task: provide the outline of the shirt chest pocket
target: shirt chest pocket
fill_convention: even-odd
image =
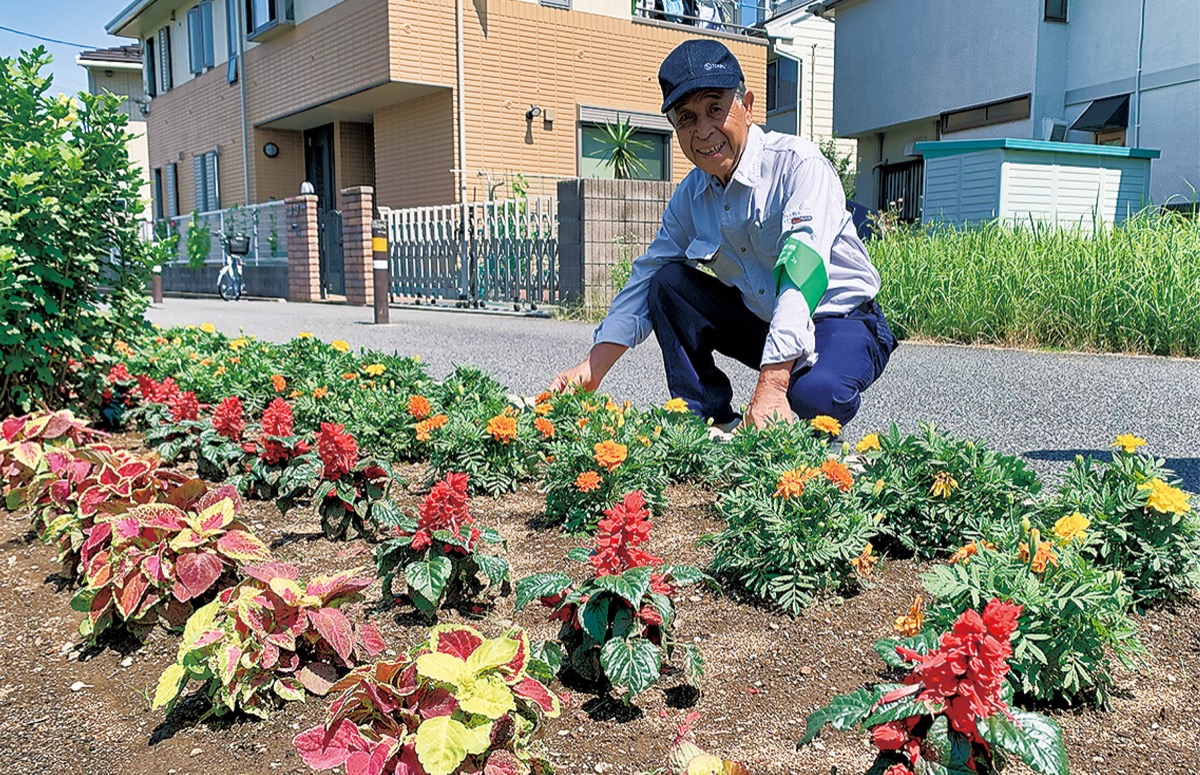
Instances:
[[[750,230],[750,239],[755,250],[759,255],[770,256],[776,256],[779,251],[782,232],[782,213],[776,212],[774,213],[764,213],[762,219],[751,224]]]

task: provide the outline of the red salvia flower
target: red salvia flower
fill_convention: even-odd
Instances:
[[[446,530],[462,536],[462,527],[466,526],[471,528],[467,547],[472,546],[479,533],[473,528],[473,519],[468,512],[467,505],[468,478],[466,474],[449,472],[443,480],[435,483],[419,508],[417,526],[411,546],[417,552],[429,547],[434,531]]]
[[[172,418],[177,422],[198,420],[199,404],[194,392],[188,391],[183,393],[177,393],[169,399],[169,408]]]
[[[268,406],[264,412],[262,420],[262,459],[269,464],[273,464],[285,461],[291,456],[291,450],[276,439],[291,436],[293,432],[294,420],[293,413],[287,402],[280,398],[276,398]],[[297,454],[303,454],[297,445]]]
[[[213,429],[219,434],[235,442],[240,442],[244,429],[244,412],[239,397],[233,396],[222,400],[215,409],[212,418]]]
[[[343,425],[332,423],[321,423],[316,442],[318,454],[324,465],[323,477],[328,480],[337,480],[351,471],[358,462],[358,449],[356,441],[351,434],[345,432]]]
[[[630,568],[662,564],[662,559],[636,547],[648,540],[651,524],[647,521],[649,513],[641,490],[627,494],[622,502],[605,511],[606,518],[599,522],[595,548],[589,560],[597,576],[621,574]]]
[[[131,382],[133,379],[128,370],[126,364],[122,363],[118,363],[110,368],[107,380],[111,383],[124,383]]]

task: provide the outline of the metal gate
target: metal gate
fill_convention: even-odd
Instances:
[[[923,184],[923,160],[919,159],[895,164],[881,165],[880,170],[880,186],[877,206],[880,211],[892,209],[898,210],[900,220],[911,223],[920,219],[920,202]]]
[[[321,297],[325,298],[328,294],[345,295],[345,285],[342,222],[341,212],[336,210],[326,210],[318,214],[319,248],[319,274]]]
[[[387,214],[392,256],[392,294],[411,297],[452,300],[476,307],[488,301],[534,308],[541,303],[559,303],[557,205],[555,197],[531,197],[519,199],[476,203],[392,210]],[[466,232],[462,232],[464,208],[466,212]]]

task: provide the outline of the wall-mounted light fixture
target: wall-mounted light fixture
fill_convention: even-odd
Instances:
[[[541,107],[535,104],[531,104],[529,110],[526,111],[525,115],[526,121],[532,121],[533,119],[542,115],[543,111]]]
[[[141,98],[131,98],[132,103],[136,105],[142,117],[148,117],[151,109],[149,101]]]
[[[269,158],[276,158],[279,154],[279,147],[274,142],[267,142],[262,149],[265,156]]]

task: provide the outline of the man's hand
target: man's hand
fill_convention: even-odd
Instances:
[[[788,400],[787,393],[790,383],[791,369],[793,361],[771,364],[763,367],[755,390],[747,409],[742,427],[761,429],[777,422],[794,422],[793,413]]]
[[[594,391],[598,389],[604,377],[612,366],[628,348],[622,345],[610,343],[601,343],[594,345],[587,358],[575,366],[557,374],[550,383],[549,388],[552,392],[561,392],[575,385],[582,385],[585,389]]]

